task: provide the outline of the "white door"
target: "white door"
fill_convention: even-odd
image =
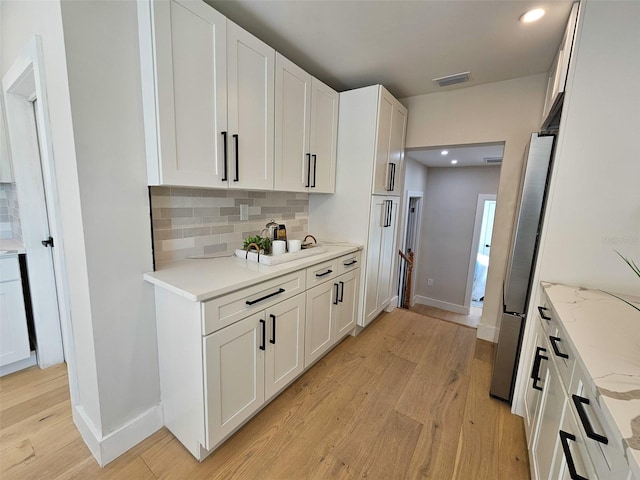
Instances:
[[[265,362],[265,400],[268,400],[281,390],[304,369],[305,294],[299,294],[276,305],[266,310],[267,328],[267,346]]]
[[[206,443],[205,448],[210,449],[240,425],[264,404],[264,367],[266,343],[266,328],[265,313],[264,311],[239,321],[204,338],[204,373],[206,381],[206,388],[209,393],[205,407],[206,413]]]
[[[273,189],[274,129],[274,90],[275,50],[229,20],[227,22],[228,125],[230,137],[230,188],[255,189]]]
[[[389,162],[390,166],[388,171],[391,176],[389,180],[390,187],[388,193],[390,195],[400,195],[403,190],[404,149],[406,132],[407,116],[407,110],[395,99],[393,107],[390,137],[389,154]]]
[[[275,128],[275,160],[274,185],[276,190],[302,192],[307,191],[311,181],[311,154],[309,148],[309,139],[311,115],[311,95],[312,77],[299,67],[278,53],[276,53]]]
[[[335,333],[334,337],[336,341],[342,338],[350,332],[356,326],[357,312],[357,300],[358,286],[360,274],[360,269],[356,269],[340,276],[335,280],[338,284],[338,301],[335,324]]]
[[[24,304],[19,265],[17,255],[0,257],[0,367],[29,358],[31,354]]]
[[[373,193],[378,194],[385,195],[389,193],[391,178],[390,154],[391,140],[391,131],[394,105],[395,99],[382,87],[379,98],[378,113],[377,138],[375,157]]]
[[[158,129],[157,141],[161,184],[200,187],[217,187],[226,186],[229,175],[228,154],[227,109],[226,74],[226,18],[205,3],[180,0],[173,0],[169,2],[153,2],[155,34],[155,47]],[[154,142],[147,138],[147,149]],[[225,152],[228,160],[225,165]]]
[[[385,222],[383,225],[381,234],[380,259],[378,275],[377,296],[377,307],[380,309],[386,306],[391,298],[392,290],[393,264],[397,254],[394,250],[395,245],[396,221],[398,206],[397,198],[389,197],[385,201],[384,216]]]
[[[594,479],[598,478],[590,462],[589,456],[585,443],[585,439],[581,434],[580,430],[573,415],[570,411],[566,411],[557,434],[558,440],[556,448],[553,470],[549,478],[555,480],[572,480],[576,478]],[[625,477],[613,475],[607,478],[627,478]],[[572,468],[579,477],[572,476]],[[563,441],[567,449],[566,454],[562,445]],[[599,477],[604,480],[602,475]],[[571,463],[571,469],[568,467]]]
[[[312,83],[311,106],[310,162],[311,178],[309,191],[316,193],[335,193],[336,158],[337,154],[337,135],[339,94],[329,87],[313,77]]]
[[[382,242],[383,226],[385,224],[387,203],[384,197],[374,196],[372,198],[371,212],[369,222],[369,230],[368,239],[366,247],[367,263],[366,263],[363,322],[362,326],[366,326],[377,314],[378,310],[377,296],[381,258],[380,258]]]
[[[306,309],[307,315],[305,329],[305,368],[323,355],[333,344],[333,327],[335,311],[334,307],[337,303],[336,299],[338,284],[330,281],[307,290],[306,295]]]

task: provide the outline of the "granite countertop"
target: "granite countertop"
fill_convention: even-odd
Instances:
[[[234,256],[211,258],[185,259],[170,263],[154,272],[145,273],[143,278],[147,281],[193,301],[204,301],[289,273],[362,249],[361,245],[346,243],[335,243],[321,242],[321,246],[327,251],[320,254],[276,265],[266,265]]]
[[[13,254],[23,254],[27,252],[23,243],[17,240],[13,239],[0,239],[0,254],[10,253]]]
[[[599,394],[598,401],[605,414],[609,416],[620,433],[620,442],[625,448],[629,464],[636,477],[640,478],[640,312],[611,295],[602,291],[542,282],[543,287],[569,336],[580,361],[593,380]],[[627,301],[640,305],[640,297],[625,297]]]

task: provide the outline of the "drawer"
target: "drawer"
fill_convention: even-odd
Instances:
[[[203,303],[203,319],[202,334],[207,335],[250,315],[305,291],[305,269],[276,278],[223,296]]]
[[[20,280],[21,277],[18,259],[17,255],[6,255],[0,258],[0,282],[7,282],[11,281]]]
[[[576,357],[572,346],[568,340],[568,336],[562,327],[558,326],[550,331],[547,336],[549,343],[550,350],[548,351],[548,355],[555,363],[560,375],[561,381],[566,391],[569,391],[571,384],[573,372],[576,364]]]
[[[556,328],[558,323],[557,318],[554,318],[554,314],[549,301],[546,294],[542,292],[539,304],[538,303],[537,309],[540,320],[546,333],[548,334],[552,328]]]
[[[605,419],[605,415],[599,404],[595,386],[586,372],[582,369],[581,365],[577,364],[569,396],[569,405],[577,420],[579,430],[583,434],[587,450],[596,470],[597,478],[604,479],[623,479],[629,473],[629,467],[624,455],[623,446],[615,440],[614,431]]]
[[[338,275],[338,259],[334,259],[313,266],[306,269],[306,287],[309,288],[323,283],[334,278]]]
[[[357,251],[347,255],[342,256],[338,260],[338,274],[342,274],[360,267],[361,252]]]

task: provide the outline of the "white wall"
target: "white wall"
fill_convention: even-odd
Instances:
[[[97,379],[86,259],[76,162],[62,26],[60,1],[19,1],[3,0],[0,4],[0,16],[2,37],[0,42],[1,56],[1,70],[3,75],[33,36],[40,35],[42,39],[44,66],[48,96],[55,168],[58,184],[59,210],[64,238],[64,246],[70,254],[66,256],[67,284],[72,317],[74,342],[78,361],[76,371],[78,383],[77,398],[72,398],[75,408],[81,409],[95,431],[101,432],[100,400],[98,396]]]
[[[640,281],[615,253],[614,249],[640,262],[640,162],[638,152],[638,134],[640,130],[640,90],[638,86],[640,71],[640,2],[605,2],[582,0],[575,46],[571,61],[562,116],[550,186],[550,190],[534,283],[529,318],[535,318],[540,291],[539,280],[550,281],[640,296]],[[513,410],[521,415],[523,411],[522,398],[528,383],[529,372],[523,370],[531,357],[532,344],[526,329]]]
[[[94,1],[90,2],[62,2],[62,10],[79,181],[87,260],[89,293],[91,301],[91,321],[93,328],[102,431],[104,437],[116,432],[139,415],[154,414],[160,399],[153,288],[143,281],[142,274],[152,269],[150,219],[143,132],[136,6],[135,2]]]
[[[478,332],[478,337],[493,341],[497,339],[496,325],[498,321],[501,307],[501,291],[511,238],[524,150],[532,132],[539,130],[547,80],[546,73],[517,79],[437,93],[406,98],[401,101],[409,108],[406,148],[416,147],[454,145],[491,142],[505,142],[505,148],[498,193],[494,231],[483,313]]]
[[[404,190],[424,192],[426,189],[428,177],[428,170],[425,166],[414,160],[408,157],[405,157],[405,175]]]
[[[428,169],[428,178],[424,202],[422,226],[420,237],[420,263],[416,294],[424,297],[425,303],[438,306],[436,302],[444,302],[464,310],[465,298],[477,204],[479,194],[497,194],[500,177],[500,167],[432,168]],[[427,278],[433,279],[433,286],[427,286]]]

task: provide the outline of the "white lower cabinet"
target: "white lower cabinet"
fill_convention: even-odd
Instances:
[[[31,354],[29,340],[27,323],[18,257],[14,255],[8,255],[0,258],[0,270],[2,274],[0,281],[0,368],[29,358]]]
[[[155,293],[161,390],[165,425],[198,460],[202,460],[312,364],[356,327],[360,253],[356,251],[201,302],[191,301],[162,286],[156,285]]]
[[[207,388],[205,389],[207,426],[207,448],[211,448],[222,440],[248,419],[268,400],[281,390],[303,370],[303,338],[305,315],[304,295],[300,294],[204,337],[204,366]]]
[[[360,270],[356,269],[310,289],[306,292],[307,321],[305,337],[305,367],[311,365],[335,344],[339,340],[352,331],[355,326],[357,314],[357,304],[358,282]]]

